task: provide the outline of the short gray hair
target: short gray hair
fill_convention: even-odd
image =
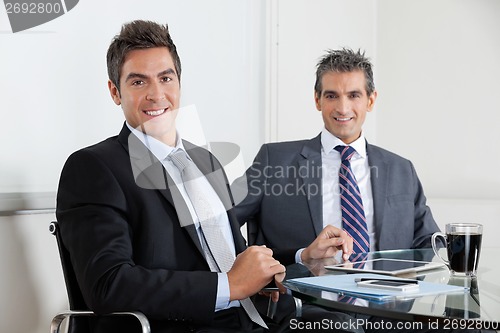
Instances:
[[[372,65],[369,58],[365,57],[364,53],[359,50],[355,52],[352,49],[344,48],[339,50],[327,50],[327,54],[321,58],[317,65],[316,75],[315,90],[316,95],[320,96],[322,89],[322,82],[321,82],[323,75],[327,72],[352,72],[358,70],[363,71],[366,81],[366,90],[368,97],[375,91],[375,87],[373,77]]]

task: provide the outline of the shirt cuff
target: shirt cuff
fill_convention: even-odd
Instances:
[[[228,308],[229,307],[230,293],[229,283],[227,273],[218,273],[218,283],[217,294],[215,310],[217,311]]]
[[[295,262],[298,263],[302,263],[301,256],[302,252],[306,249],[304,248],[300,249],[296,252],[295,258]]]

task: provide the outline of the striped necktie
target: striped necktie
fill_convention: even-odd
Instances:
[[[352,263],[352,267],[358,269],[363,269],[365,265],[365,262],[364,262],[367,258],[368,254],[366,253],[361,253],[351,256],[354,257],[349,259]],[[337,300],[340,302],[344,303],[355,304],[357,300],[357,297],[349,296],[350,295],[339,294]]]
[[[353,249],[355,253],[369,252],[370,246],[366,220],[363,207],[361,196],[356,179],[352,171],[350,164],[350,160],[356,151],[353,147],[339,145],[334,148],[340,153],[342,162],[340,167],[339,178],[339,190],[341,202],[342,218],[342,223],[344,230],[353,238]]]
[[[206,199],[207,195],[203,186],[200,186],[199,179],[204,176],[192,161],[188,159],[186,151],[179,149],[169,155],[173,163],[180,171],[184,186],[187,193],[200,222],[203,240],[202,238],[201,242],[207,245],[206,259],[212,271],[227,272],[232,268],[235,258],[227,243],[224,240],[223,232],[215,219],[214,213]],[[241,305],[252,321],[261,326],[267,329],[268,327],[249,298],[239,300]]]

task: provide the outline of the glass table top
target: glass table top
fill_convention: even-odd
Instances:
[[[288,266],[284,285],[291,290],[293,296],[314,304],[333,309],[379,316],[402,320],[426,321],[437,320],[453,323],[457,325],[472,321],[481,322],[486,329],[500,329],[500,271],[499,264],[500,248],[482,248],[477,277],[473,278],[452,276],[446,266],[439,268],[412,274],[412,276],[405,276],[423,281],[462,286],[470,288],[468,293],[439,294],[406,299],[393,299],[383,302],[358,298],[354,304],[338,301],[339,293],[327,291],[314,287],[300,286],[286,281],[298,277],[322,276],[330,274],[334,275],[347,273],[325,269],[325,265],[330,265],[340,263],[336,258],[330,258],[305,262]],[[431,249],[420,249],[418,250],[401,250],[373,252],[368,254],[367,260],[383,258],[424,261],[441,262]],[[443,251],[442,256],[447,257]]]

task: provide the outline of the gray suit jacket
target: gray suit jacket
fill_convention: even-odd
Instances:
[[[256,224],[256,244],[266,244],[274,250],[276,258],[284,264],[293,263],[296,250],[309,245],[323,229],[322,190],[321,173],[321,141],[319,136],[309,140],[265,144],[261,148],[252,165],[247,171],[245,176],[236,180],[233,185],[233,194],[240,196],[241,201],[234,209],[241,224],[251,220]],[[439,230],[426,203],[422,187],[411,162],[393,153],[373,145],[367,144],[367,151],[370,168],[374,205],[374,218],[376,245],[376,250],[401,249],[426,247],[430,245],[430,238],[433,233]],[[247,187],[249,193],[243,194]]]

